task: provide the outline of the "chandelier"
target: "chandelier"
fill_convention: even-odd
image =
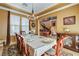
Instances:
[[[32,14],[31,16],[32,20],[35,20],[34,9],[34,4],[32,4],[32,12],[31,10]]]
[[[29,19],[34,20],[38,18],[38,16],[35,16],[34,4],[32,3],[31,13],[32,13],[29,17]]]

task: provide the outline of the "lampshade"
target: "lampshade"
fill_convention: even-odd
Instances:
[[[70,29],[68,28],[64,28],[64,32],[70,32]]]

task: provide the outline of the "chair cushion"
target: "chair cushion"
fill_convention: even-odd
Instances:
[[[50,50],[46,51],[46,55],[47,54],[51,56],[55,55],[55,51],[56,53],[55,49],[53,49],[51,48]]]

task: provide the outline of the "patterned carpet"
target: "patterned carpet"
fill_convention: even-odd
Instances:
[[[4,47],[3,50],[2,56],[18,56],[17,53],[17,49],[16,44],[12,44],[14,45],[6,46]]]
[[[19,56],[19,54],[17,54],[17,49],[16,44],[13,44],[9,46],[5,46],[3,49],[2,57],[3,56]],[[62,56],[73,56],[73,54],[68,53],[65,51],[63,51],[62,54]],[[48,55],[47,54],[47,56],[48,56]]]

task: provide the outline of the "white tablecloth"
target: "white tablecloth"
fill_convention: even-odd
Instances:
[[[52,48],[52,45],[53,47],[56,43],[56,39],[53,39],[51,38],[53,41],[49,43],[45,43],[41,41],[47,38],[47,37],[40,36],[34,35],[29,35],[31,34],[24,36],[25,41],[28,46],[30,47],[31,51],[30,50],[31,54],[29,54],[33,56],[33,55],[37,56],[41,56],[43,53]]]

